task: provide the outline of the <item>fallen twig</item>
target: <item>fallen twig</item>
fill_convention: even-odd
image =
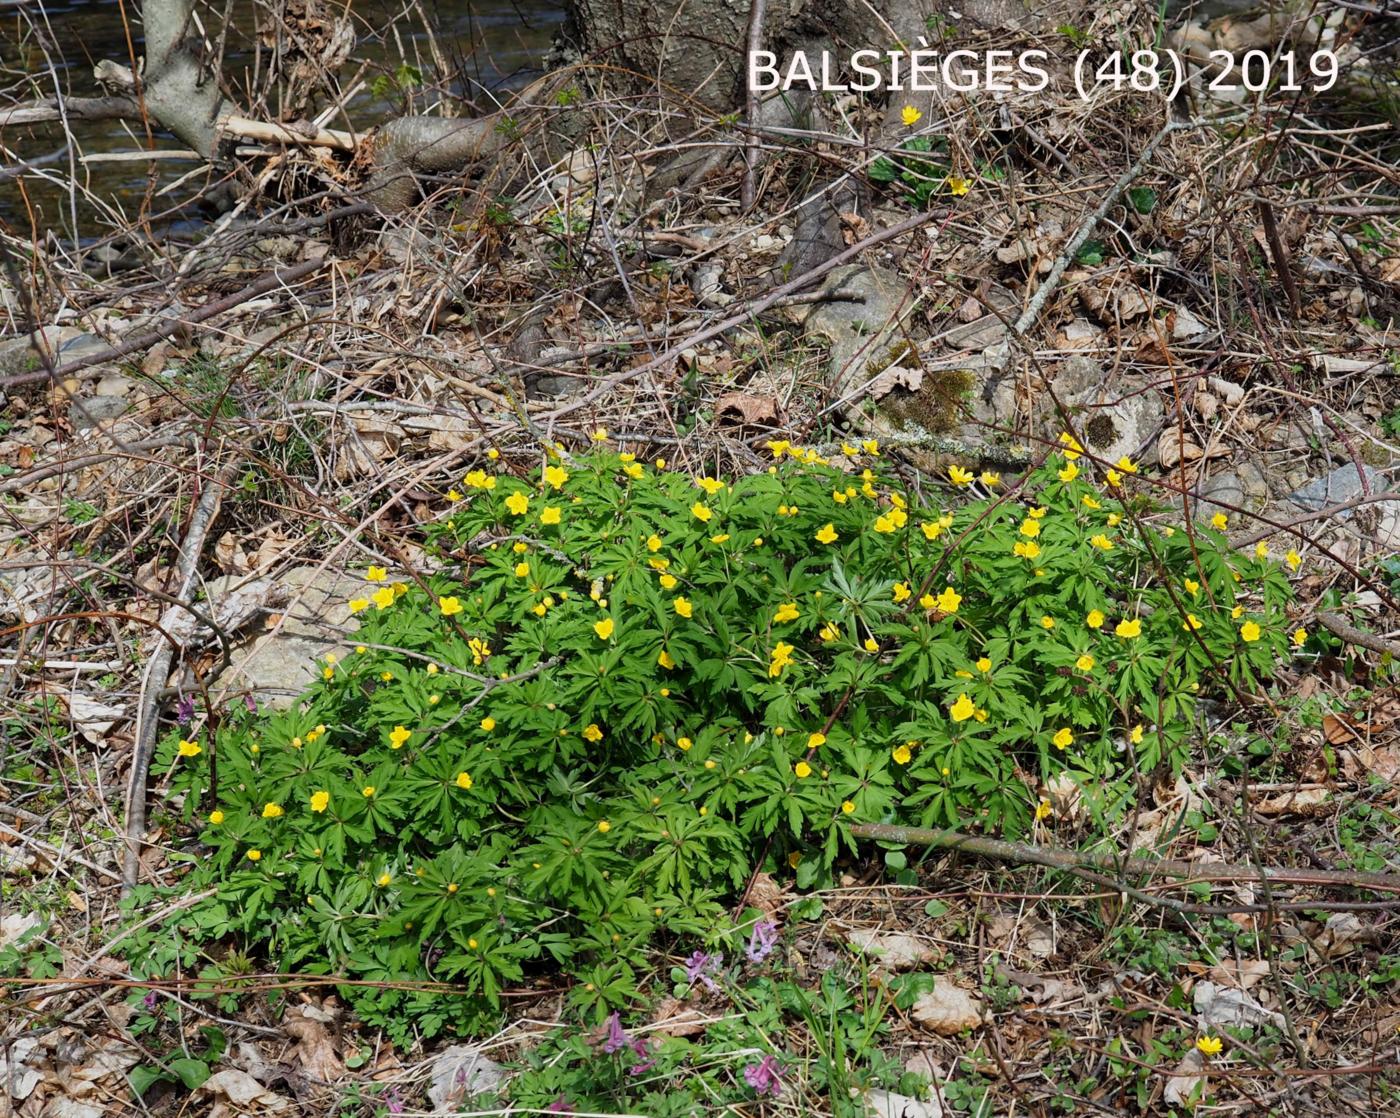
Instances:
[[[1066,244],[1046,278],[1036,291],[1026,308],[1012,326],[1015,335],[1023,335],[1034,323],[1041,309],[1058,286],[1063,276],[1081,248],[1124,191],[1139,175],[1162,141],[1172,132],[1190,126],[1182,122],[1168,121],[1148,143],[1135,161],[1105,194],[1099,205],[1081,224],[1079,228]]]
[[[81,371],[148,348],[188,326],[200,323],[258,296],[301,279],[325,266],[328,262],[324,255],[287,268],[275,270],[264,275],[244,288],[225,297],[211,302],[181,317],[169,319],[158,328],[128,339],[122,343],[54,368],[0,378],[0,388],[12,388],[27,384],[50,380],[61,381]]]
[[[1369,649],[1376,652],[1400,658],[1400,643],[1364,631],[1349,623],[1335,613],[1319,612],[1316,617],[1322,626],[1346,643]]]
[[[1206,882],[1263,882],[1333,888],[1355,888],[1400,894],[1400,874],[1201,862],[1089,853],[1038,846],[972,835],[949,829],[934,829],[882,824],[858,824],[849,829],[854,837],[959,851],[1008,862],[1037,865],[1067,871],[1107,871],[1123,877],[1147,877],[1160,875]],[[1309,902],[1303,907],[1327,909],[1326,901]],[[1131,887],[1115,881],[1114,886],[1128,892]]]
[[[745,141],[743,176],[741,182],[741,210],[746,213],[751,210],[756,200],[756,177],[760,140],[756,132],[751,131]],[[761,49],[766,0],[751,0],[747,33],[747,58],[753,58]],[[756,90],[751,82],[746,84],[746,116],[751,125],[757,123],[759,98]]]
[[[143,675],[134,739],[133,756],[126,797],[126,848],[122,876],[124,892],[136,884],[140,868],[139,852],[145,825],[146,782],[158,727],[158,709],[161,695],[176,649],[172,639],[161,637]],[[226,485],[240,464],[235,458],[208,481],[190,521],[177,569],[178,576],[176,598],[180,605],[170,607],[177,609],[188,603],[195,587],[195,577],[204,542],[213,523]]]

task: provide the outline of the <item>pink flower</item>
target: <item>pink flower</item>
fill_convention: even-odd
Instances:
[[[709,991],[718,992],[718,988],[711,975],[718,972],[723,963],[724,954],[710,955],[697,949],[687,961],[686,966],[687,979],[693,984],[698,980],[704,984]]]
[[[630,1044],[631,1039],[621,1026],[619,1013],[615,1012],[607,1019],[607,1036],[603,1046],[603,1051],[607,1054],[613,1054]]]
[[[777,941],[777,927],[776,922],[769,920],[760,920],[754,926],[746,950],[746,956],[752,963],[761,963],[773,951]]]
[[[782,1093],[781,1078],[781,1071],[774,1056],[769,1053],[757,1064],[745,1068],[743,1075],[746,1083],[760,1096],[767,1094],[776,1098]]]
[[[628,1070],[629,1076],[637,1076],[655,1066],[655,1060],[650,1054],[644,1042],[640,1039],[629,1036],[622,1026],[619,1013],[615,1012],[607,1019],[607,1033],[602,1050],[607,1054],[614,1054],[628,1047],[638,1059]]]

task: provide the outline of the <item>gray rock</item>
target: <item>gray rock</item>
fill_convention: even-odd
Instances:
[[[112,348],[109,343],[94,335],[84,332],[69,333],[65,330],[65,336],[59,346],[59,360],[65,363],[108,351]]]
[[[249,647],[235,651],[231,664],[215,683],[220,690],[248,690],[257,694],[271,709],[287,709],[317,672],[317,663],[328,651],[341,651],[358,626],[347,604],[351,597],[368,596],[368,585],[362,579],[312,565],[295,568],[283,575],[279,581],[290,602],[278,628],[260,636]]]
[[[1076,355],[1068,358],[1054,378],[1054,382],[1057,392],[1063,395],[1078,396],[1097,389],[1103,385],[1105,378],[1102,366],[1096,359],[1083,355]]]
[[[1314,479],[1290,494],[1288,499],[1302,508],[1314,512],[1333,505],[1343,503],[1362,495],[1363,491],[1362,476],[1354,464],[1347,464],[1322,477]],[[1366,490],[1373,494],[1387,491],[1391,484],[1380,471],[1368,466],[1363,466]],[[1339,519],[1349,519],[1352,512],[1348,511],[1337,514]]]
[[[35,345],[36,336],[25,335],[0,342],[0,376],[12,376],[37,371],[43,367],[42,361]],[[62,331],[58,326],[42,327],[38,334],[46,348],[55,351],[62,341]]]
[[[130,377],[116,372],[102,377],[96,385],[95,394],[99,396],[122,397],[129,395],[136,385],[136,381]]]
[[[509,1077],[507,1069],[484,1055],[479,1048],[471,1045],[454,1045],[442,1051],[434,1058],[430,1071],[431,1081],[427,1093],[435,1114],[452,1114],[457,1112],[459,1103],[465,1097],[499,1091]]]
[[[1006,288],[997,285],[991,287],[986,294],[986,304],[998,313],[985,309],[981,316],[971,321],[954,326],[943,335],[943,343],[954,349],[982,350],[1004,342],[1009,334],[1009,323],[1015,320],[1018,307],[1017,298]]]
[[[1098,402],[1099,391],[1093,390],[1065,403],[1080,416],[1079,433],[1086,449],[1098,459],[1114,463],[1123,456],[1135,457],[1155,433],[1165,412],[1156,390],[1148,389],[1118,396],[1116,400]]]
[[[130,402],[120,396],[97,395],[90,397],[82,397],[71,401],[69,412],[70,422],[76,431],[87,430],[107,420],[115,419],[130,409]]]
[[[883,269],[849,265],[834,270],[826,276],[820,290],[826,294],[839,293],[846,297],[841,300],[792,307],[788,310],[809,332],[825,336],[830,342],[828,381],[834,390],[842,391],[861,386],[890,362],[886,358],[899,326],[913,304],[905,296],[907,286],[901,278]]]
[[[929,1101],[922,1101],[906,1096],[875,1089],[866,1097],[867,1111],[871,1118],[944,1118],[945,1112],[937,1097],[931,1097]]]
[[[1193,511],[1196,519],[1204,521],[1221,512],[1233,516],[1240,509],[1246,507],[1245,484],[1235,471],[1229,470],[1212,476],[1199,486]]]
[[[1258,502],[1250,506],[1255,508],[1262,507],[1268,500],[1270,492],[1267,476],[1262,466],[1255,459],[1247,458],[1237,463],[1236,470],[1245,495],[1251,502]]]

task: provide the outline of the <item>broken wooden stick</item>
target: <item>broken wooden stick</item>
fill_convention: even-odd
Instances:
[[[219,126],[222,133],[242,139],[266,143],[277,143],[295,146],[332,148],[337,150],[354,151],[358,141],[353,133],[310,125],[303,127],[253,119],[236,115],[231,115],[221,119]]]
[[[1352,888],[1400,894],[1400,874],[1203,862],[1090,853],[1026,844],[968,834],[950,829],[935,829],[884,824],[860,824],[849,827],[853,837],[957,851],[1007,862],[1035,865],[1072,872],[1087,870],[1113,873],[1125,878],[1165,876],[1194,881],[1287,884],[1331,888]],[[1325,902],[1309,902],[1307,907],[1326,908]]]

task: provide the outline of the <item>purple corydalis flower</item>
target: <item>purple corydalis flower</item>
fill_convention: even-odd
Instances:
[[[245,707],[250,714],[257,714],[257,705],[252,693],[245,693],[244,698]]]
[[[603,1046],[603,1051],[607,1054],[613,1054],[625,1047],[630,1045],[631,1039],[622,1027],[619,1013],[615,1012],[607,1019],[607,1036]]]
[[[602,1050],[607,1054],[614,1054],[625,1048],[631,1049],[638,1061],[629,1069],[629,1075],[635,1076],[655,1066],[655,1060],[650,1054],[644,1042],[638,1038],[631,1037],[622,1027],[619,1013],[615,1012],[606,1020],[607,1032]]]
[[[184,696],[179,699],[176,709],[176,716],[177,724],[183,728],[189,725],[193,718],[195,711],[195,704],[192,696]]]
[[[384,1096],[386,1104],[387,1112],[391,1115],[398,1115],[403,1113],[405,1106],[402,1098],[396,1088],[390,1087]]]
[[[698,950],[686,961],[686,973],[688,981],[693,984],[697,981],[702,982],[711,993],[719,990],[711,975],[718,972],[723,962],[724,954],[711,955]]]
[[[746,948],[746,956],[751,963],[762,963],[774,949],[777,941],[777,925],[775,921],[769,920],[760,920],[753,927],[750,939]]]
[[[142,1004],[145,1009],[149,1011],[154,1009],[157,1003],[158,994],[156,990],[152,989],[147,991],[142,1000]]]
[[[573,1109],[568,1102],[566,1096],[560,1095],[546,1107],[544,1109],[544,1113],[562,1114],[566,1114],[570,1115],[575,1113]]]
[[[637,1076],[654,1067],[656,1063],[655,1058],[651,1055],[644,1042],[639,1038],[632,1038],[629,1045],[638,1059],[628,1071],[629,1076]]]
[[[760,1096],[767,1094],[776,1098],[782,1091],[781,1080],[781,1071],[774,1056],[770,1054],[764,1056],[760,1062],[744,1069],[743,1076],[747,1084]]]

